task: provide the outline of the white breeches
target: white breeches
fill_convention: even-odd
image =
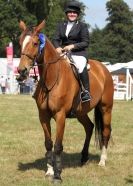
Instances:
[[[77,68],[79,73],[82,73],[87,63],[87,61],[85,57],[83,56],[79,56],[74,55],[70,56],[72,57]]]

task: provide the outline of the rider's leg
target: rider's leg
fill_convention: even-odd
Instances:
[[[91,97],[90,95],[89,82],[89,78],[87,68],[87,62],[86,58],[82,56],[78,56],[72,55],[73,61],[75,64],[78,70],[80,79],[81,81],[81,85],[82,83],[81,87],[82,91],[81,94],[81,98],[82,102],[90,101]]]
[[[90,101],[91,99],[90,93],[89,82],[89,78],[87,68],[87,66],[85,66],[83,72],[79,74],[80,76],[80,78],[82,82],[84,89],[85,90],[82,90],[81,94],[81,98],[82,102]]]

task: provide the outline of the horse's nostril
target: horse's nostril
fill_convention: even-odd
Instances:
[[[17,68],[18,73],[20,74],[20,69]]]
[[[17,70],[19,74],[23,74],[27,73],[27,68],[23,69],[16,68],[18,69]]]
[[[23,75],[27,75],[28,70],[27,69],[26,67],[24,70],[22,70]]]
[[[18,81],[22,81],[23,80],[28,76],[28,72],[27,68],[22,69],[18,68],[17,67],[18,74],[19,72],[19,76],[18,79],[17,77]]]

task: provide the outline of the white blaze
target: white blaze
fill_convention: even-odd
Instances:
[[[29,41],[31,37],[32,36],[27,35],[24,40],[22,46],[22,51],[23,51],[26,45]]]

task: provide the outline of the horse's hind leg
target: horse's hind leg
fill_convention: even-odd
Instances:
[[[108,144],[111,134],[111,114],[112,108],[105,108],[105,110],[103,109],[104,110],[103,113],[103,134],[102,132],[103,138],[102,151],[99,164],[101,166],[105,166],[105,163],[107,159],[107,150]]]
[[[100,114],[101,112],[101,120],[102,118],[101,126],[102,124],[101,129],[101,142],[100,146],[102,151],[101,154],[99,165],[101,166],[105,166],[105,165],[107,158],[107,150],[108,144],[111,134],[111,121],[112,109],[112,105],[108,106],[110,105],[104,105],[104,106],[102,105],[100,109],[99,110]],[[99,127],[100,129],[100,126]]]
[[[83,126],[85,130],[86,135],[84,145],[82,151],[81,163],[82,165],[86,163],[88,160],[89,159],[88,154],[89,147],[90,141],[92,134],[94,126],[94,125],[89,118],[87,114],[86,115],[80,116],[77,117],[79,121]]]
[[[45,175],[47,177],[53,177],[54,173],[53,168],[53,152],[52,154],[53,143],[51,139],[51,133],[50,118],[51,120],[50,116],[45,113],[45,114],[40,112],[39,115],[40,121],[44,132],[45,140],[45,146],[47,153],[46,151],[47,167],[47,171]]]

